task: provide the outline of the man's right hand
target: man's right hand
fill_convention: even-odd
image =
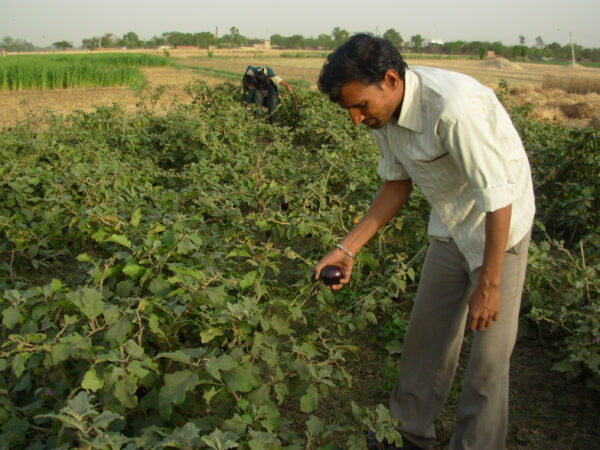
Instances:
[[[340,267],[344,277],[341,279],[339,284],[330,286],[332,290],[340,290],[344,285],[349,283],[352,271],[354,260],[347,255],[341,250],[336,248],[323,257],[315,268],[315,279],[319,280],[321,271],[325,266],[334,265]]]

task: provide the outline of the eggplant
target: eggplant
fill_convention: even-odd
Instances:
[[[320,278],[323,283],[328,286],[335,285],[339,284],[340,281],[343,277],[343,273],[340,267],[334,265],[330,265],[324,267],[321,271]]]

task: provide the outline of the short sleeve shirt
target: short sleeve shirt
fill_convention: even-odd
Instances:
[[[485,214],[512,204],[512,212],[507,249],[519,242],[531,228],[535,209],[532,181],[528,159],[519,136],[508,114],[492,91],[472,78],[462,74],[429,67],[413,67],[406,70],[404,99],[398,121],[389,121],[383,128],[372,131],[381,155],[377,173],[386,180],[411,179],[421,190],[432,208],[428,231],[431,236],[443,239],[452,238],[468,261],[471,271],[482,265],[485,242]]]

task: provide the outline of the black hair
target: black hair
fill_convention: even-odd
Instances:
[[[255,85],[256,83],[255,75],[245,74],[243,78],[244,85],[246,86],[251,85]]]
[[[328,94],[331,101],[338,102],[342,86],[349,81],[357,81],[363,84],[368,85],[380,82],[384,77],[386,72],[391,69],[396,71],[402,80],[404,79],[405,71],[408,66],[396,48],[386,39],[375,37],[369,34],[361,33],[353,36],[347,41],[341,45],[329,55],[321,70],[318,81],[319,90],[324,94]]]

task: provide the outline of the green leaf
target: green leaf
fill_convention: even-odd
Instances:
[[[137,397],[135,395],[137,388],[135,377],[126,377],[117,381],[114,388],[114,395],[117,399],[124,407],[129,408],[135,408],[138,403]]]
[[[120,415],[109,410],[105,410],[100,414],[92,419],[95,426],[101,429],[106,430],[110,424],[115,420],[124,418]]]
[[[216,306],[221,306],[225,304],[227,296],[225,289],[225,285],[220,285],[216,287],[209,287],[202,290],[202,294],[207,298],[211,305]]]
[[[364,250],[363,251],[358,253],[356,257],[356,261],[359,262],[366,264],[369,268],[373,269],[377,269],[379,265],[378,261],[371,252]]]
[[[241,439],[237,434],[228,431],[224,432],[218,429],[216,429],[210,434],[202,437],[201,439],[204,444],[210,448],[217,450],[223,450],[230,449],[238,447],[237,440]]]
[[[155,314],[151,314],[151,315],[148,321],[149,326],[151,331],[156,334],[160,336],[164,336],[164,332],[161,330],[159,318]]]
[[[125,342],[128,334],[134,327],[130,320],[122,316],[117,322],[107,329],[105,336],[106,340],[110,343],[113,348],[122,344]]]
[[[82,381],[81,386],[82,388],[87,390],[96,391],[100,389],[104,386],[104,380],[97,375],[95,367],[93,367],[87,371]]]
[[[66,294],[67,299],[80,309],[80,310],[87,318],[91,319],[95,318],[103,312],[104,306],[102,295],[97,290],[88,288],[83,288],[74,292],[70,292]]]
[[[86,253],[82,253],[84,254],[80,254],[77,256],[77,260],[80,262],[85,262],[94,264],[94,262],[92,258]]]
[[[77,333],[74,333],[59,339],[58,343],[52,346],[51,354],[52,356],[52,364],[57,365],[70,358],[89,354],[91,351],[91,343],[87,340]]]
[[[66,407],[61,411],[68,413],[80,422],[88,415],[93,414],[96,412],[93,407],[91,402],[93,398],[89,396],[85,391],[81,391],[74,397],[69,400]]]
[[[116,243],[123,246],[127,248],[131,248],[131,242],[126,236],[122,235],[120,235],[112,234],[109,238],[104,241],[109,242],[111,242]]]
[[[248,442],[248,447],[252,450],[273,450],[282,448],[282,444],[275,434],[259,431],[249,430],[249,434],[251,438]]]
[[[258,275],[258,271],[256,270],[252,270],[254,271],[247,272],[242,278],[239,282],[240,288],[245,289],[253,285],[254,281],[256,280]]]
[[[324,428],[318,417],[317,417],[313,415],[312,414],[306,422],[306,426],[309,433],[313,436],[318,436],[323,432]]]
[[[232,391],[239,392],[249,392],[260,383],[260,379],[254,374],[253,366],[242,366],[233,370],[225,376],[225,381],[227,385]]]
[[[174,245],[175,241],[175,235],[174,231],[170,230],[167,230],[162,234],[161,239],[162,244],[167,247],[171,247]]]
[[[313,411],[317,408],[319,396],[318,391],[316,387],[311,384],[307,389],[306,393],[300,398],[301,408],[302,411],[308,413]]]
[[[13,357],[12,362],[12,368],[13,372],[17,378],[20,378],[25,370],[25,364],[29,358],[34,354],[30,353],[18,353]]]
[[[387,343],[385,347],[389,354],[401,354],[402,352],[403,344],[397,340],[392,340]]]
[[[259,406],[268,403],[270,400],[270,387],[266,384],[262,384],[262,385],[250,393],[248,395],[248,400],[254,404]]]
[[[160,297],[164,297],[169,293],[171,288],[171,284],[166,280],[159,278],[155,278],[149,284],[148,288],[155,296]]]
[[[199,381],[198,375],[189,370],[185,370],[173,373],[164,375],[164,383],[159,392],[159,410],[162,417],[166,418],[170,417],[172,409],[172,405],[179,405],[184,401],[187,393],[195,388]]]
[[[124,280],[117,283],[115,291],[116,296],[122,298],[128,297],[131,293],[135,286],[134,282],[130,280]]]
[[[139,226],[142,215],[141,212],[141,208],[136,208],[132,214],[130,222],[133,227],[136,228]]]
[[[205,369],[211,376],[219,381],[221,381],[220,371],[228,371],[238,367],[238,363],[232,358],[228,355],[222,355],[222,356],[215,358],[210,359],[205,365]]]
[[[136,280],[145,273],[146,269],[136,264],[128,264],[123,268],[122,272],[131,278],[131,279]]]
[[[224,334],[224,330],[223,330],[219,328],[210,328],[205,330],[201,331],[200,336],[203,344],[204,343],[205,344],[211,341],[216,337],[221,336]]]
[[[3,316],[2,325],[8,329],[13,329],[14,326],[18,324],[19,320],[20,314],[18,309],[14,307],[9,307],[4,309],[2,313]]]

